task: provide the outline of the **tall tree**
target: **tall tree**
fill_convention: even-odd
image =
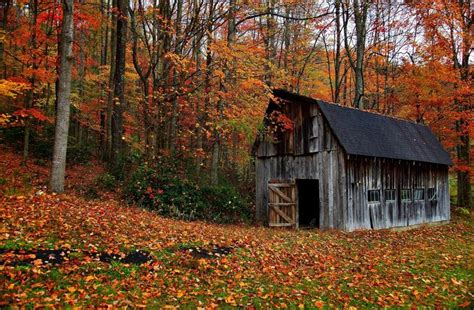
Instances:
[[[2,75],[5,80],[6,76],[6,70],[4,50],[4,42],[6,34],[8,21],[8,16],[11,5],[11,0],[4,0],[4,3],[3,8],[1,12],[0,31],[0,71],[1,77]]]
[[[70,111],[71,77],[71,73],[73,64],[73,38],[74,24],[73,15],[74,7],[73,0],[63,0],[63,14],[61,35],[59,45],[59,53],[58,57],[60,58],[57,95],[57,106],[56,119],[55,136],[53,156],[50,185],[52,191],[57,192],[64,192],[64,184],[67,148]]]
[[[444,67],[449,60],[456,77],[446,87],[454,86],[451,92],[452,100],[450,115],[454,116],[454,128],[456,135],[455,153],[456,159],[454,168],[456,172],[458,194],[457,199],[458,204],[464,206],[470,205],[472,192],[472,175],[473,171],[472,164],[471,136],[473,113],[473,97],[474,93],[472,88],[473,82],[472,64],[470,63],[473,41],[474,16],[472,12],[472,1],[468,0],[447,1],[443,0],[423,0],[412,4],[416,10],[417,14],[424,27],[425,39],[422,45],[426,55],[429,55],[429,61],[437,63]]]
[[[468,87],[472,87],[472,74],[471,70],[472,66],[470,62],[473,42],[473,36],[474,16],[470,0],[459,0],[451,4],[443,1],[445,6],[444,11],[447,16],[450,29],[450,36],[453,62],[455,70],[458,72],[461,83],[460,88]],[[471,93],[466,96],[461,95],[455,101],[456,109],[459,114],[459,118],[456,123],[456,130],[459,136],[459,142],[456,149],[457,156],[459,163],[463,167],[458,168],[457,175],[458,195],[458,199],[457,203],[462,206],[466,206],[470,205],[472,197],[471,182],[472,165],[471,152],[471,138],[469,132],[473,114],[472,113],[474,107],[472,103],[472,89]],[[455,26],[458,22],[461,41],[457,44],[454,36]]]
[[[371,0],[345,0],[343,3],[344,10],[343,17],[343,24],[345,44],[347,55],[351,66],[355,74],[355,94],[353,106],[360,109],[363,108],[364,88],[364,60],[366,48],[367,22],[368,11],[369,7],[372,2]],[[353,16],[353,21],[355,28],[355,35],[356,39],[354,51],[355,58],[352,52],[349,43],[350,40],[348,30],[351,13]]]
[[[111,158],[111,167],[117,168],[123,154],[124,143],[123,142],[124,135],[123,120],[123,114],[126,102],[125,101],[125,77],[126,53],[128,9],[128,0],[117,0],[116,5],[117,16],[116,25],[116,39],[115,60],[114,85],[114,101],[112,106],[111,129],[112,129],[111,136],[112,147]]]

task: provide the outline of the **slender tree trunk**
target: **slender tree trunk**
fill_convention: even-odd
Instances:
[[[127,32],[127,20],[128,4],[127,0],[117,0],[117,4],[116,47],[114,82],[114,95],[112,108],[111,129],[112,127],[111,140],[112,149],[111,156],[111,168],[118,168],[123,152],[123,139],[124,135],[123,126],[123,114],[125,106],[125,81],[124,77],[125,73],[125,61]]]
[[[348,0],[344,5],[343,22],[344,35],[346,51],[349,61],[355,75],[355,94],[353,103],[354,107],[359,109],[363,108],[364,88],[364,62],[365,50],[367,27],[366,28],[368,10],[371,2],[371,0],[352,0],[352,5],[349,5]],[[353,55],[351,55],[351,50],[349,44],[349,36],[347,28],[350,22],[349,19],[350,15],[349,10],[349,6],[350,6],[353,12],[356,37],[355,50],[355,60]]]
[[[457,204],[461,206],[471,206],[472,198],[472,177],[471,138],[469,130],[473,118],[468,115],[472,115],[473,103],[466,98],[463,102],[456,102],[457,109],[461,117],[456,123],[456,130],[459,136],[459,142],[456,148],[459,164],[463,165],[464,169],[457,170],[457,183],[458,191]],[[459,11],[463,13],[462,28],[463,33],[462,38],[462,52],[460,61],[456,59],[458,55],[453,51],[455,67],[459,70],[460,79],[466,85],[473,85],[472,77],[473,78],[470,61],[473,42],[472,29],[474,25],[474,16],[471,10],[471,1],[458,0]]]
[[[355,18],[356,34],[357,38],[356,43],[356,56],[355,77],[355,81],[356,85],[355,92],[354,107],[361,109],[363,108],[364,86],[364,56],[365,52],[366,32],[366,25],[368,4],[364,3],[358,4],[357,0],[355,2],[356,4],[355,9],[357,13],[355,13]]]
[[[3,15],[3,17],[1,23],[0,33],[0,37],[2,36],[6,37],[8,18],[9,11],[11,4],[11,0],[4,0]],[[7,67],[5,63],[4,46],[4,40],[0,40],[0,70],[2,73],[4,79],[8,78],[7,77]]]
[[[110,4],[110,0],[106,0],[108,1],[101,0],[101,18],[106,21],[104,30],[101,29],[101,45],[100,60],[100,64],[102,68],[107,64],[107,53],[108,49],[109,25],[108,20],[109,16],[108,12]],[[107,105],[100,110],[100,126],[99,149],[99,154],[104,161],[107,156],[107,128],[106,124],[107,114]],[[101,82],[100,87],[100,98],[101,102],[108,102],[108,96],[105,95],[106,93],[107,84],[105,82]]]
[[[171,131],[170,137],[171,143],[171,151],[174,152],[176,147],[177,139],[177,131],[178,109],[178,96],[177,96],[179,84],[179,73],[175,66],[173,69],[173,86],[175,94],[173,100],[172,110]],[[181,55],[182,47],[181,28],[182,16],[183,0],[177,0],[177,5],[175,33],[175,54],[179,56]]]
[[[269,13],[266,17],[266,25],[265,32],[266,32],[264,40],[265,46],[266,55],[265,76],[264,78],[267,85],[272,86],[272,70],[276,56],[275,40],[276,24],[275,19],[273,14],[275,9],[275,0],[267,0],[267,9]]]
[[[212,153],[211,174],[211,180],[212,184],[218,184],[219,164],[220,160],[221,144],[221,134],[219,128],[216,126],[214,130],[214,140]],[[229,5],[228,27],[227,38],[227,46],[231,51],[236,39],[236,21],[235,17],[236,11],[236,0],[230,0]],[[225,82],[220,84],[220,89],[223,93],[227,91],[226,87],[232,83],[234,68],[234,64],[227,62],[224,69],[225,70],[224,81]],[[225,103],[222,99],[217,102],[217,118],[218,122],[222,121],[224,112],[224,107]]]
[[[37,22],[38,10],[38,0],[30,0],[29,4],[31,9],[30,26],[31,31],[30,42],[30,46],[32,50],[36,49],[36,31],[35,27]],[[30,135],[31,117],[27,116],[25,120],[24,137],[23,151],[23,155],[22,164],[26,164],[29,154]],[[35,98],[35,87],[36,77],[34,73],[30,77],[31,90],[28,95],[26,99],[26,104],[25,108],[28,109],[32,108]],[[32,67],[34,70],[38,68],[38,64],[36,62],[36,58],[33,52],[32,61]]]
[[[50,185],[51,190],[55,192],[64,192],[64,184],[66,161],[67,145],[69,125],[70,109],[71,77],[73,62],[72,45],[73,47],[73,0],[63,0],[63,17],[60,45],[59,86],[57,92],[57,104],[58,102],[56,117],[55,137]]]
[[[203,163],[201,154],[203,149],[204,121],[204,114],[202,110],[201,100],[199,98],[195,103],[195,107],[196,119],[197,123],[194,130],[196,138],[194,148],[199,153],[196,157],[196,170],[198,174],[201,170],[202,164]],[[196,75],[197,79],[201,79],[201,44],[203,36],[203,31],[199,31],[193,39],[193,56],[196,66]],[[198,20],[200,12],[199,0],[193,0],[193,13],[195,20]],[[202,88],[198,86],[198,91]]]
[[[335,20],[336,24],[335,37],[335,49],[334,68],[335,72],[334,77],[334,94],[333,99],[335,103],[339,103],[341,88],[341,76],[340,72],[341,66],[341,52],[340,54],[341,46],[341,32],[340,17],[341,19],[340,12],[340,6],[341,8],[340,1],[342,0],[336,0],[335,5]]]
[[[209,0],[209,11],[207,25],[207,36],[206,59],[206,65],[205,84],[204,88],[205,92],[204,113],[205,119],[203,123],[206,124],[210,114],[211,110],[211,83],[212,71],[211,66],[213,59],[211,48],[213,41],[213,32],[214,26],[213,22],[214,14],[214,0]],[[216,184],[217,182],[217,169],[218,155],[216,152],[216,150],[218,154],[218,141],[216,139],[215,130],[213,130],[213,136],[214,140],[212,146],[211,171],[211,183]]]
[[[116,61],[115,63],[116,56],[117,32],[117,12],[113,12],[112,17],[112,23],[110,45],[110,70],[109,74],[107,104],[106,110],[105,125],[105,140],[104,138],[105,145],[102,147],[105,151],[103,158],[106,162],[112,158],[112,117],[114,98],[115,86],[114,81]],[[117,0],[112,0],[112,7],[115,9],[117,6]]]

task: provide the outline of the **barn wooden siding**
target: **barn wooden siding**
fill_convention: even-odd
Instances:
[[[333,228],[351,231],[358,229],[377,229],[412,225],[424,223],[449,220],[450,214],[449,205],[448,166],[407,161],[347,155],[332,132],[317,105],[294,102],[281,107],[282,112],[294,122],[294,130],[286,133],[278,144],[265,139],[259,142],[256,152],[256,217],[260,222],[267,223],[269,214],[268,203],[269,196],[268,184],[273,182],[294,183],[296,179],[314,179],[319,181],[320,228],[325,229]],[[368,203],[368,190],[378,190],[380,201]],[[387,200],[384,190],[395,190],[395,200]],[[401,190],[410,190],[411,200],[401,200]],[[415,199],[414,194],[415,189],[423,189],[424,199]],[[436,199],[429,199],[428,194],[429,189],[435,189],[437,195]]]
[[[347,190],[347,207],[343,208],[346,214],[344,230],[351,231],[357,229],[376,229],[407,226],[431,222],[445,221],[450,219],[449,203],[448,172],[447,166],[376,158],[350,157],[346,160]],[[381,199],[377,202],[368,202],[368,190],[378,190]],[[386,190],[395,190],[395,200],[387,200]],[[408,190],[411,196],[409,200],[402,200],[401,190]],[[415,199],[414,190],[423,190],[423,199]],[[430,189],[434,189],[436,193],[436,199],[428,196]]]
[[[320,219],[319,228],[331,228],[344,229],[343,206],[347,205],[345,170],[345,154],[315,105],[293,104],[284,107],[284,113],[294,121],[294,130],[285,136],[279,145],[266,141],[262,141],[257,149],[256,170],[256,217],[259,222],[268,222],[268,183],[272,181],[293,182],[297,179],[319,179]],[[312,132],[314,136],[310,138]]]

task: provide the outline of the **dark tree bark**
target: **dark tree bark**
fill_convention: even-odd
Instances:
[[[141,80],[143,95],[141,102],[142,108],[144,133],[145,151],[145,157],[149,159],[152,157],[153,153],[151,134],[150,130],[151,126],[150,124],[149,105],[152,100],[152,97],[150,93],[150,77],[152,72],[156,66],[157,62],[156,52],[153,45],[150,42],[150,37],[152,38],[153,34],[149,35],[149,30],[146,26],[150,22],[146,19],[144,6],[141,0],[138,0],[138,10],[134,10],[130,9],[130,15],[132,35],[131,34],[132,46],[132,59],[134,67]],[[149,59],[147,65],[141,65],[139,61],[138,54],[139,53],[138,46],[140,37],[143,42]],[[138,15],[141,25],[137,25],[137,19],[136,15]],[[141,32],[138,30],[141,28]]]
[[[471,150],[471,138],[469,132],[470,122],[473,120],[468,117],[469,113],[474,107],[471,101],[467,99],[462,102],[458,100],[455,101],[456,107],[461,117],[456,123],[456,130],[459,136],[459,142],[456,148],[456,152],[459,163],[468,169],[459,169],[457,172],[457,188],[458,186],[457,204],[461,206],[470,206],[472,197],[472,188],[470,170],[472,169]],[[461,81],[467,85],[472,85],[472,76],[470,59],[472,48],[472,29],[474,25],[474,16],[471,10],[471,1],[458,0],[457,4],[462,17],[462,47],[459,54],[453,43],[453,57],[454,67],[458,70]]]
[[[174,96],[172,108],[171,131],[170,130],[171,151],[174,152],[176,147],[177,139],[177,133],[178,111],[178,96],[177,96],[179,85],[179,73],[177,69],[173,67],[173,80]],[[177,0],[177,8],[175,24],[175,44],[174,51],[176,55],[181,55],[182,49],[182,29],[181,29],[183,5],[183,0]]]
[[[110,68],[107,95],[107,102],[105,120],[105,136],[103,148],[104,150],[103,159],[107,161],[112,159],[112,121],[113,105],[115,89],[114,79],[115,75],[116,57],[117,35],[117,12],[112,13],[112,23],[110,43]],[[117,0],[112,0],[112,8],[117,8]]]
[[[124,143],[123,114],[126,102],[125,101],[125,70],[127,30],[127,24],[128,0],[117,0],[116,46],[116,50],[114,80],[114,95],[112,108],[111,127],[112,128],[111,139],[112,150],[111,155],[111,168],[118,168],[119,164],[124,152]]]
[[[29,4],[31,9],[30,24],[31,33],[29,45],[32,50],[36,49],[37,41],[35,26],[37,22],[38,10],[38,0],[30,0]],[[22,164],[26,164],[29,155],[30,133],[31,119],[28,115],[25,120],[24,134],[23,149],[23,157]],[[35,74],[32,74],[29,79],[31,86],[31,90],[28,94],[26,100],[25,108],[28,109],[32,107],[35,99],[35,88],[36,78]],[[35,53],[33,53],[32,60],[32,67],[34,70],[38,68],[38,65],[36,61]]]
[[[7,29],[8,19],[9,10],[11,6],[11,0],[4,0],[4,6],[2,12],[2,16],[0,32],[0,37],[2,36],[6,36]],[[5,63],[4,46],[4,40],[0,40],[0,70],[3,74],[3,78],[6,79],[7,77],[7,67]]]
[[[219,128],[214,128],[214,140],[212,152],[211,173],[211,181],[213,185],[218,183],[219,166],[221,147],[221,136]],[[235,16],[236,12],[236,0],[230,0],[229,3],[228,24],[227,39],[227,46],[232,49],[236,39],[236,20]],[[227,62],[224,69],[225,71],[224,81],[220,83],[220,90],[225,93],[227,85],[231,84],[233,75],[234,68],[233,64]],[[217,115],[219,121],[223,118],[224,108],[225,103],[222,99],[217,102]]]

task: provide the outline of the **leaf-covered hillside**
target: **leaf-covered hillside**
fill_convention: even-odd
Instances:
[[[15,157],[5,156],[0,161],[3,195],[0,199],[0,288],[2,305],[69,305],[82,306],[103,305],[124,306],[128,305],[214,307],[227,305],[254,308],[286,308],[355,307],[359,308],[388,306],[471,307],[473,280],[472,258],[474,239],[473,219],[456,217],[449,225],[425,227],[403,231],[370,231],[350,233],[311,230],[303,231],[278,230],[259,227],[209,224],[202,222],[186,222],[162,218],[151,212],[131,206],[112,198],[87,200],[71,190],[65,195],[51,195],[38,190],[37,184],[29,191],[5,194],[14,174],[11,168],[15,161]],[[40,168],[30,163],[30,171],[37,171],[39,181],[42,173]],[[71,174],[72,182],[81,176]]]

